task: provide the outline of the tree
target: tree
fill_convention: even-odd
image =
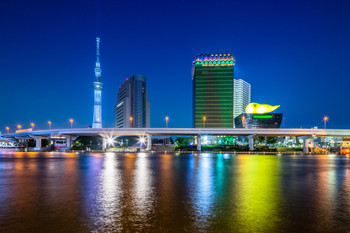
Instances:
[[[175,142],[177,145],[177,146],[181,147],[185,146],[189,146],[191,142],[194,142],[194,137],[177,137],[175,141]]]
[[[275,144],[277,142],[277,138],[273,137],[267,137],[266,142],[268,145]]]
[[[88,147],[92,149],[96,149],[101,147],[102,143],[102,139],[101,137],[85,136],[80,136],[76,138],[74,142],[74,148],[79,149],[84,149],[87,147]]]

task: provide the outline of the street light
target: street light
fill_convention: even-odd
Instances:
[[[130,128],[132,128],[133,117],[131,116],[129,117],[130,123]]]
[[[69,119],[70,125],[71,123],[71,129],[74,121],[71,117],[71,119]]]
[[[34,128],[35,124],[33,123],[31,123],[31,126],[34,132]]]
[[[51,126],[52,122],[50,121],[48,121],[49,127],[50,131],[51,130]]]
[[[203,118],[203,128],[205,128],[206,116],[203,116],[202,120]]]
[[[166,124],[166,128],[168,128],[168,123],[169,117],[167,115],[165,118]]]
[[[7,133],[8,135],[9,133],[10,128],[8,127],[6,127]]]
[[[324,129],[326,129],[326,124],[328,120],[329,122],[329,117],[328,116],[324,116],[323,118],[324,124]]]
[[[18,129],[21,129],[22,127],[19,123],[17,126]]]

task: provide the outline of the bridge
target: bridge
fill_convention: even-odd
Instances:
[[[262,136],[274,137],[289,136],[303,137],[304,141],[304,151],[308,152],[308,144],[311,139],[315,137],[350,137],[350,129],[300,129],[286,128],[272,129],[274,128],[258,129],[232,128],[74,128],[72,129],[63,129],[41,130],[17,133],[3,135],[7,138],[14,138],[18,139],[26,137],[30,137],[36,139],[36,148],[41,148],[41,138],[62,137],[67,138],[67,147],[70,148],[72,138],[78,136],[101,136],[103,139],[103,149],[107,148],[107,139],[116,136],[142,136],[147,137],[147,149],[151,149],[151,136],[197,136],[197,149],[201,151],[201,135],[241,136],[245,136],[249,138],[249,146],[250,150],[254,150],[254,138]]]

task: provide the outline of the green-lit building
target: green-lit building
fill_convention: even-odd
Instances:
[[[233,104],[234,82],[234,67],[235,61],[232,55],[228,54],[199,54],[193,61],[192,79],[193,81],[193,123],[195,128],[233,128]]]

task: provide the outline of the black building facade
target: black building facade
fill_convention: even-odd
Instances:
[[[282,113],[262,114],[251,114],[243,113],[235,118],[235,122],[236,128],[280,128],[281,123],[282,121],[283,115]]]

